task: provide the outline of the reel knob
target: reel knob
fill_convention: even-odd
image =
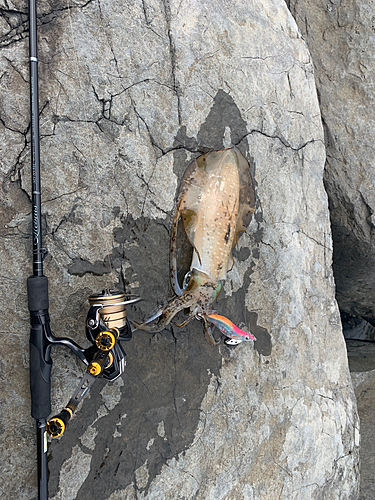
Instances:
[[[103,351],[110,351],[114,346],[116,342],[116,338],[118,337],[119,333],[117,329],[113,329],[112,331],[103,331],[98,334],[95,341],[98,348]]]
[[[69,421],[73,414],[72,410],[69,408],[64,408],[59,414],[55,416],[48,420],[46,427],[47,434],[51,437],[56,438],[62,436],[65,431],[67,425]]]
[[[102,366],[97,362],[91,362],[88,367],[88,370],[90,374],[94,376],[98,376],[102,371]]]

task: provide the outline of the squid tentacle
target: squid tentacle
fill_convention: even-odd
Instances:
[[[193,314],[191,314],[187,319],[180,324],[176,324],[176,327],[180,328],[186,326],[193,318],[194,320],[195,315]]]
[[[178,209],[176,209],[176,213],[173,219],[171,230],[170,245],[170,279],[172,288],[174,292],[177,296],[182,296],[183,292],[178,282],[177,271],[177,247],[176,247],[178,224],[180,217],[180,213]]]
[[[220,344],[221,340],[219,337],[219,340],[216,340],[212,332],[212,330],[208,320],[207,321],[207,316],[205,313],[202,317],[204,324],[204,334],[206,339],[210,344],[214,346]]]
[[[137,324],[133,322],[138,328],[152,333],[156,333],[162,330],[168,326],[176,314],[182,310],[190,307],[196,303],[196,299],[194,294],[190,293],[186,293],[181,296],[177,296],[172,300],[168,304],[152,317],[143,323]],[[149,324],[156,319],[159,321],[155,324]]]

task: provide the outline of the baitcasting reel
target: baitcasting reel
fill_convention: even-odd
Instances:
[[[86,320],[86,337],[93,344],[85,350],[69,339],[58,339],[58,343],[65,345],[71,349],[87,366],[87,370],[73,395],[66,406],[60,413],[49,420],[46,427],[47,433],[52,437],[61,437],[69,421],[77,407],[96,379],[100,376],[112,382],[123,373],[126,363],[125,358],[126,354],[119,342],[131,340],[132,336],[130,324],[126,314],[125,306],[139,301],[140,297],[129,295],[125,296],[122,292],[106,289],[100,294],[92,295],[88,298],[90,305]]]

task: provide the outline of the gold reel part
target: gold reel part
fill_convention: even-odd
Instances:
[[[59,437],[64,434],[65,430],[65,424],[61,418],[55,417],[50,419],[47,423],[46,428],[48,435],[54,438]]]
[[[97,362],[91,362],[88,367],[88,370],[90,374],[94,376],[98,376],[101,373],[102,369],[101,365]]]
[[[104,306],[99,311],[101,321],[110,329],[117,328],[122,329],[126,324],[126,314],[125,305],[120,303],[125,302],[125,294],[118,291],[105,289],[102,294],[91,295],[88,299],[91,306],[97,304],[101,304]]]
[[[62,436],[64,434],[67,424],[71,418],[74,410],[68,406],[63,409],[59,414],[49,419],[46,425],[46,432],[50,437],[55,438]]]
[[[112,353],[110,353],[108,354],[107,365],[106,364],[105,369],[110,368],[108,367],[112,366],[114,359]]]
[[[89,373],[95,377],[99,375],[102,371],[102,366],[99,362],[95,361],[93,361],[89,364],[88,369]],[[106,364],[103,369],[106,369],[112,366],[114,358],[113,359],[113,355],[110,351],[107,356]]]
[[[114,346],[119,333],[117,329],[113,329],[112,331],[103,331],[98,334],[96,338],[96,344],[99,349],[103,351],[110,351]],[[117,333],[116,337],[113,332],[117,332]]]

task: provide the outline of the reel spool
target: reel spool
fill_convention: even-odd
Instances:
[[[88,299],[91,307],[101,303],[104,306],[98,310],[101,321],[110,329],[116,328],[119,330],[126,326],[125,294],[121,292],[113,290],[105,289],[102,293],[89,296]]]

